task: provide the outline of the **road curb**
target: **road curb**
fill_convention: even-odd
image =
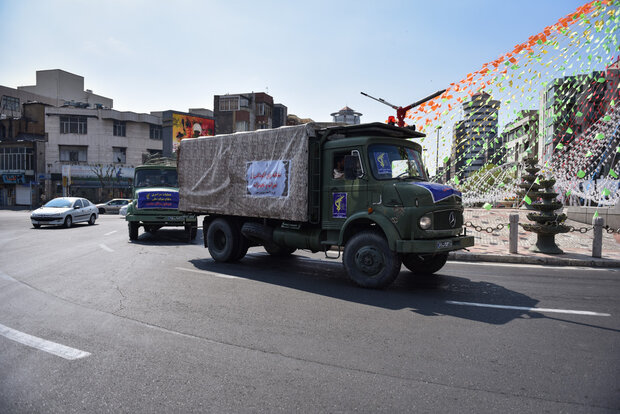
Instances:
[[[503,255],[454,252],[450,252],[448,260],[458,261],[508,263],[562,266],[592,267],[597,268],[620,268],[620,260],[606,259],[602,258],[598,259],[593,258],[589,259],[582,259],[555,257],[545,257],[525,256],[509,254]]]

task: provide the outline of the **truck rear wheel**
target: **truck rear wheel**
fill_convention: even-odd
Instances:
[[[129,223],[128,221],[129,239],[132,240],[137,240],[139,231],[139,223],[137,222],[130,221]]]
[[[353,236],[346,244],[343,257],[343,262],[346,270],[350,278],[358,285],[367,288],[384,288],[391,284],[399,274],[401,265],[401,260],[398,254],[391,251],[386,239],[381,235],[375,232],[369,231],[364,231]]]
[[[406,268],[416,275],[432,274],[440,270],[445,264],[448,257],[448,253],[439,253],[432,255],[420,255],[411,253],[403,255],[402,261]]]
[[[239,240],[237,252],[235,255],[235,261],[240,260],[246,255],[249,248],[250,243],[249,240],[242,235],[240,233],[239,238]]]
[[[209,253],[214,260],[220,262],[229,262],[238,260],[241,253],[240,247],[241,235],[237,230],[236,226],[234,226],[227,220],[222,218],[218,218],[209,224],[207,235],[207,241]]]

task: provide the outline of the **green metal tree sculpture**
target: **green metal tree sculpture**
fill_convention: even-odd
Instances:
[[[538,176],[540,168],[536,166],[537,160],[536,158],[525,159],[527,175],[523,175],[523,181],[519,186],[525,190],[519,193],[529,205],[531,209],[538,211],[537,213],[527,213],[527,219],[534,222],[534,224],[522,224],[524,230],[533,232],[537,234],[537,243],[530,248],[531,251],[549,254],[562,254],[563,252],[557,245],[555,241],[555,234],[570,232],[570,227],[563,224],[567,218],[566,214],[557,214],[556,211],[562,208],[563,204],[557,200],[558,193],[553,192],[553,187],[555,183],[555,179],[544,179]]]

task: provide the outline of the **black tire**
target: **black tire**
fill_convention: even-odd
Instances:
[[[149,226],[144,226],[145,231],[150,233],[154,233],[158,231],[161,227],[162,226],[152,225],[147,225]]]
[[[137,222],[130,221],[128,223],[129,239],[132,240],[136,240],[138,239],[139,227],[139,223]]]
[[[105,212],[106,212],[104,208],[99,208],[99,214],[105,214]]]
[[[384,288],[390,285],[396,278],[400,272],[401,262],[400,256],[396,253],[390,250],[387,240],[381,235],[375,232],[369,231],[366,231],[356,234],[346,243],[343,256],[343,262],[346,270],[349,276],[357,285],[367,288]]]
[[[38,229],[42,226],[39,224],[33,224],[33,227],[36,229]]]
[[[265,250],[272,256],[281,258],[290,257],[297,249],[293,247],[285,247],[278,245],[274,243],[270,243],[264,245]]]
[[[70,215],[68,215],[65,219],[64,223],[64,227],[66,228],[70,228],[71,227],[73,222],[72,220],[72,216]]]
[[[253,242],[257,244],[262,245],[272,243],[273,232],[273,228],[259,223],[253,222],[247,222],[242,225],[241,229],[241,233],[247,238]]]
[[[240,235],[239,239],[239,243],[238,247],[237,252],[235,255],[235,259],[236,261],[240,260],[245,257],[249,248],[250,244],[249,240],[242,235]]]
[[[217,218],[208,226],[207,237],[208,249],[211,256],[216,262],[230,262],[238,260],[238,256],[240,253],[239,245],[241,236],[236,226],[232,225],[230,221],[222,218]]]
[[[91,214],[91,215],[88,222],[89,225],[94,225],[96,220],[96,218],[95,214]]]
[[[416,275],[430,275],[440,270],[445,264],[448,258],[448,252],[443,253],[439,253],[432,255],[427,255],[409,254],[403,255],[402,261],[406,268]]]
[[[190,243],[195,240],[197,233],[197,226],[195,225],[187,225],[185,226],[185,230],[187,237],[187,241]]]

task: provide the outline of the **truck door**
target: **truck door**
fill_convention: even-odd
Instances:
[[[345,151],[334,151],[327,154],[327,159],[324,163],[324,170],[322,212],[322,217],[323,229],[328,230],[335,230],[339,231],[347,218],[360,211],[366,211],[368,206],[367,193],[367,184],[363,176],[363,165],[359,150],[353,150],[349,149]],[[354,178],[350,177],[345,177],[344,171],[345,157],[349,158],[348,163],[355,161],[358,168]],[[331,234],[327,237],[331,240],[335,240],[335,234]]]

